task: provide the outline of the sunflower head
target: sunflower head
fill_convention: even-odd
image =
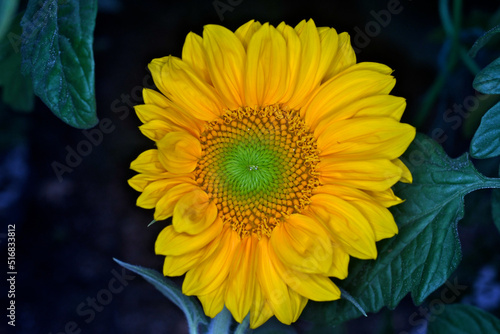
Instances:
[[[153,60],[149,67],[159,91],[144,89],[144,104],[136,107],[143,134],[155,142],[157,147],[141,154],[130,166],[139,173],[128,181],[131,186],[142,193],[136,202],[139,207],[155,209],[154,218],[158,221],[172,217],[172,223],[160,233],[155,246],[156,253],[165,256],[164,274],[170,276],[185,275],[183,290],[185,294],[198,296],[207,315],[213,317],[226,306],[239,323],[250,313],[251,328],[258,327],[273,315],[287,325],[297,320],[308,300],[327,301],[340,298],[340,290],[328,277],[346,278],[350,255],[362,259],[377,258],[376,241],[394,236],[398,230],[388,207],[402,202],[390,188],[398,181],[411,182],[411,173],[399,159],[415,136],[415,128],[399,122],[405,107],[405,99],[389,95],[395,83],[391,69],[379,63],[357,63],[347,32],[339,34],[332,28],[318,27],[310,20],[301,22],[294,28],[283,23],[276,26],[250,21],[233,32],[218,25],[206,25],[202,37],[191,32],[186,38],[181,59],[170,56]]]

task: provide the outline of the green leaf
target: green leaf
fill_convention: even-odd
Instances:
[[[150,283],[171,301],[179,307],[183,311],[186,316],[191,333],[197,333],[197,328],[200,323],[205,325],[209,322],[204,314],[200,304],[195,297],[185,296],[176,284],[155,270],[129,264],[116,259],[113,260],[125,268],[141,276]]]
[[[500,155],[500,102],[490,108],[482,118],[479,127],[473,137],[471,143],[470,152],[473,157],[476,158],[482,159],[495,157]]]
[[[475,57],[477,53],[484,45],[488,43],[488,41],[497,34],[500,33],[500,25],[491,29],[478,39],[471,48],[469,52],[469,53],[471,57]]]
[[[31,78],[25,77],[21,74],[21,56],[18,44],[21,37],[21,29],[20,24],[21,16],[18,16],[13,22],[8,32],[0,42],[0,87],[2,87],[2,101],[14,109],[21,111],[32,111],[34,103],[34,96]]]
[[[474,306],[462,304],[445,305],[444,312],[429,319],[427,334],[434,334],[451,333],[458,334],[483,333],[500,333],[500,319],[489,313]]]
[[[500,232],[500,189],[494,189],[492,192],[492,212],[493,220],[499,232]],[[499,171],[499,176],[500,174],[500,169]]]
[[[2,0],[0,3],[0,39],[2,39],[9,29],[14,18],[17,8],[18,8],[19,0]]]
[[[463,199],[466,194],[480,188],[500,186],[500,181],[496,179],[488,179],[477,172],[466,154],[456,159],[449,158],[437,143],[422,134],[417,134],[416,138],[402,158],[413,174],[413,184],[398,183],[395,187],[395,193],[406,201],[392,209],[394,216],[399,227],[398,236],[377,243],[378,253],[377,260],[366,261],[355,259],[351,260],[348,278],[336,283],[349,292],[366,312],[377,312],[383,307],[395,308],[402,298],[410,292],[415,304],[421,304],[428,295],[444,284],[461,260],[461,250],[457,232],[457,223],[463,216]],[[347,300],[342,300],[325,303],[309,303],[304,314],[305,319],[333,326],[361,315],[360,311]]]
[[[23,28],[21,49],[23,62],[22,67],[23,73],[30,75],[33,81],[35,94],[50,108],[55,115],[68,124],[77,128],[88,128],[94,126],[98,121],[96,115],[94,77],[94,63],[92,46],[97,6],[97,0],[50,0],[44,1],[30,0],[25,14],[21,22]]]
[[[500,56],[479,72],[476,76],[473,82],[473,87],[478,91],[484,94],[500,94]]]

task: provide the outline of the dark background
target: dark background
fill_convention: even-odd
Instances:
[[[372,11],[386,10],[389,1],[244,1],[219,16],[212,1],[156,1],[108,0],[99,2],[94,45],[97,109],[98,116],[108,129],[100,138],[96,130],[84,131],[72,128],[56,118],[41,101],[37,99],[33,113],[20,113],[2,105],[3,121],[16,130],[0,151],[0,245],[5,259],[7,224],[16,224],[16,330],[12,331],[3,315],[0,324],[9,333],[65,333],[81,329],[81,333],[188,333],[183,313],[140,277],[125,281],[126,287],[115,282],[116,294],[106,295],[110,281],[123,270],[111,259],[116,258],[131,263],[161,270],[163,258],[154,254],[154,242],[164,223],[148,226],[154,212],[136,207],[135,202],[139,194],[127,185],[127,180],[135,174],[128,167],[138,154],[154,146],[138,129],[140,123],[131,106],[141,103],[141,88],[152,84],[146,65],[153,59],[171,54],[180,57],[185,35],[191,31],[201,34],[204,24],[221,24],[233,30],[251,19],[276,25],[283,21],[293,26],[303,19],[313,18],[318,26],[332,26],[339,32],[348,31],[352,40],[371,22],[376,22]],[[407,97],[408,105],[404,121],[412,123],[419,111],[423,97],[444,65],[445,41],[439,18],[437,1],[400,0],[401,8],[374,37],[358,37],[358,60],[381,62],[392,67],[398,84],[392,94]],[[459,298],[498,314],[500,296],[498,243],[500,236],[492,222],[489,204],[490,191],[481,191],[466,197],[466,217],[459,227],[464,257],[454,277],[468,288]],[[451,124],[443,123],[442,113],[474,92],[471,86],[473,76],[460,64],[451,73],[434,108],[418,130],[427,133],[436,127],[444,129],[449,138],[442,143],[448,154],[455,157],[465,152],[481,114],[468,118],[459,129],[452,129]],[[418,309],[407,296],[394,312],[386,310],[349,322],[335,331],[341,333],[423,333],[422,327],[412,327],[409,319]],[[460,37],[467,48],[484,32],[496,8],[493,1],[464,1],[464,32]],[[90,133],[96,143],[75,167],[58,178],[53,168],[54,161],[65,165],[68,152],[82,146]],[[493,177],[498,169],[498,160],[476,162],[483,173]],[[293,327],[299,332],[332,333],[301,320]],[[477,60],[482,68],[499,54],[497,49],[491,48],[480,53]],[[88,303],[99,296],[107,305],[98,304],[93,314]],[[1,292],[1,309],[7,307],[6,293]]]

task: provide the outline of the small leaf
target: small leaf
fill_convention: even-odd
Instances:
[[[473,87],[478,91],[484,94],[500,94],[500,58],[498,58],[492,62],[478,73],[475,78],[473,82]]]
[[[34,103],[34,96],[31,78],[25,77],[21,74],[21,56],[17,43],[21,36],[21,29],[20,24],[21,16],[18,16],[13,22],[8,32],[0,42],[0,87],[2,87],[2,101],[14,109],[21,111],[32,111]]]
[[[482,333],[500,333],[500,319],[489,313],[474,306],[462,304],[452,304],[445,306],[443,313],[433,316],[429,319],[428,330],[428,334],[435,334],[450,333],[459,334]]]
[[[353,297],[346,291],[342,288],[340,286],[339,290],[340,288],[342,298],[348,301],[355,306],[358,310],[363,316],[367,317],[367,315],[366,313],[356,300],[354,297]]]
[[[402,158],[412,173],[414,180],[412,184],[398,183],[395,187],[395,193],[406,201],[391,210],[399,227],[399,234],[390,239],[383,240],[377,244],[379,254],[377,260],[367,261],[351,259],[348,278],[336,283],[349,292],[366,312],[376,312],[385,306],[394,309],[404,296],[410,292],[416,305],[421,304],[427,296],[446,282],[461,260],[461,250],[457,230],[457,223],[463,216],[464,205],[462,200],[466,194],[477,189],[499,186],[500,180],[485,178],[475,170],[467,155],[454,159],[449,158],[438,144],[422,134],[417,134],[416,138]],[[309,302],[303,317],[307,320],[325,323],[332,326],[360,316],[360,311],[349,302],[341,298],[340,300],[326,303]]]
[[[116,262],[125,268],[141,276],[150,283],[171,301],[179,307],[183,311],[186,316],[188,323],[190,329],[196,329],[200,323],[203,324],[208,324],[207,319],[203,312],[201,306],[195,297],[191,297],[184,295],[177,285],[155,270],[133,265],[114,259],[115,263]]]
[[[53,113],[69,125],[78,128],[88,128],[94,126],[97,122],[95,100],[94,73],[94,63],[92,46],[97,6],[97,0],[52,0],[42,1],[30,0],[25,14],[21,22],[23,28],[21,49],[23,62],[22,70],[25,75],[29,74],[33,81],[35,94],[51,109]]]
[[[487,44],[490,39],[497,34],[500,33],[500,25],[491,29],[478,39],[471,48],[469,52],[470,57],[475,57],[478,51],[486,44]]]
[[[483,159],[495,157],[500,155],[500,102],[490,108],[482,118],[479,127],[473,137],[471,142],[470,153],[475,158]]]

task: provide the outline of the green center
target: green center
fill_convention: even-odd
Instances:
[[[283,217],[299,211],[306,205],[312,189],[319,183],[314,171],[317,155],[313,135],[306,131],[298,114],[291,111],[285,112],[273,106],[263,110],[244,109],[230,112],[227,117],[210,123],[205,132],[200,137],[203,154],[195,171],[196,180],[200,186],[216,204],[221,218],[232,226],[242,236],[247,236],[252,233],[269,235],[276,224]]]
[[[272,145],[251,138],[237,143],[227,151],[227,155],[224,156],[220,165],[221,172],[226,175],[227,183],[233,193],[237,193],[243,196],[265,192],[275,191],[280,188],[280,182],[283,174],[287,174],[282,163],[284,158],[282,152],[273,149]]]

